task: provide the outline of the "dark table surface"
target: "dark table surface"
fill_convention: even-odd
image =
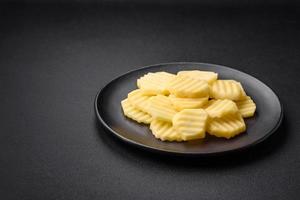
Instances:
[[[300,38],[299,7],[274,6],[270,7],[241,6],[214,7],[151,5],[144,6],[133,4],[126,5],[50,4],[45,5],[29,4],[0,4],[0,91],[1,95],[0,112],[0,199],[31,199],[183,199],[298,199],[300,194],[300,120],[299,115],[300,103],[299,86]],[[94,98],[99,89],[116,76],[140,66],[158,63],[177,61],[192,61],[214,63],[233,67],[255,76],[274,89],[281,99],[285,112],[285,116],[282,126],[269,140],[254,148],[241,153],[207,159],[164,156],[142,151],[121,142],[103,129],[97,122],[93,105]]]

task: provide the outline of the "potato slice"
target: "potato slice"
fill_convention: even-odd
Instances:
[[[208,97],[196,98],[185,98],[177,97],[173,95],[170,95],[169,97],[172,103],[176,110],[181,111],[179,110],[187,109],[198,108],[202,108],[208,101]]]
[[[239,100],[244,99],[246,94],[243,89],[240,83],[236,81],[232,80],[217,80],[212,84],[210,94],[211,97],[217,99],[222,99]]]
[[[180,71],[176,74],[179,75],[188,76],[188,77],[200,80],[203,80],[209,83],[209,84],[217,80],[218,76],[218,74],[214,72],[208,71],[191,70],[189,71]]]
[[[220,118],[227,115],[231,114],[235,114],[235,113],[239,112],[239,111],[236,104],[231,100],[226,99],[222,100],[218,99],[219,100],[211,100],[205,110],[211,118],[215,118],[216,117]]]
[[[147,108],[149,101],[149,100],[151,96],[147,95],[145,95],[141,89],[136,89],[138,90],[134,90],[128,94],[128,100],[131,104],[132,105],[140,110],[144,112],[147,112],[146,108]]]
[[[209,87],[207,82],[205,81],[199,80],[185,76],[176,76],[168,85],[167,87],[170,93],[175,95],[178,97],[185,97],[194,98],[205,97],[209,95]]]
[[[158,95],[150,98],[148,106],[146,108],[147,113],[148,113],[155,119],[161,120],[163,121],[172,122],[172,119],[174,115],[175,115],[177,111],[175,109],[172,105],[170,99],[167,97],[162,95]]]
[[[236,83],[239,85],[241,92],[241,99],[246,99],[247,95],[246,92],[245,92],[243,87],[241,83],[239,82]]]
[[[154,119],[151,123],[150,125],[150,129],[151,129],[153,135],[157,138],[163,141],[182,141],[182,139],[176,130],[173,128],[171,123],[159,120],[158,119]]]
[[[211,135],[213,135],[217,137],[221,137],[229,139],[245,131],[246,130],[246,126],[242,116],[238,113],[234,115],[228,115],[224,117],[220,118],[215,118],[210,120],[207,127],[207,132]]]
[[[124,115],[133,120],[138,121],[136,122],[141,123],[150,124],[152,120],[152,117],[148,114],[138,109],[131,105],[128,99],[123,99],[125,100],[121,101],[121,105],[124,113]]]
[[[236,101],[236,104],[238,108],[240,113],[241,113],[242,117],[246,118],[254,116],[255,111],[256,109],[256,105],[252,99],[250,98],[252,97],[247,96],[246,99],[238,101]]]
[[[161,94],[165,94],[165,95],[169,94],[169,92],[166,87],[167,87],[168,82],[170,82],[175,76],[175,75],[170,73],[164,72],[156,72],[154,73],[149,73],[143,76],[137,80],[137,85],[144,93],[145,94],[152,95]]]
[[[184,109],[176,114],[173,118],[173,124],[174,128],[181,136],[184,141],[197,139],[201,139],[205,137],[206,123],[208,116],[206,112],[202,109]]]

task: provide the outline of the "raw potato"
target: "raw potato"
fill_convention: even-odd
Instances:
[[[246,118],[251,117],[254,115],[256,109],[256,105],[255,104],[251,98],[252,97],[247,96],[246,99],[239,101],[236,102],[236,104],[238,108],[240,113],[241,113],[242,117]]]
[[[164,72],[158,72],[154,73],[149,73],[145,75],[137,80],[137,85],[144,93],[145,94],[152,95],[161,94],[165,94],[165,95],[169,94],[169,93],[166,87],[169,81],[170,82],[175,76],[175,75],[170,73]]]
[[[245,98],[245,93],[240,83],[236,81],[232,80],[217,80],[212,84],[211,89],[210,95],[212,98],[219,99],[220,99],[241,100]]]
[[[239,113],[238,113],[234,115],[229,115],[225,117],[221,118],[215,118],[211,120],[208,124],[207,131],[210,135],[213,135],[217,137],[223,137],[228,139],[233,137],[245,131],[246,130],[246,126],[243,119]]]
[[[217,80],[218,76],[218,74],[210,71],[202,71],[196,70],[193,70],[189,71],[180,71],[176,74],[180,76],[182,75],[183,76],[188,76],[188,77],[200,80],[207,81],[209,84]]]
[[[152,117],[148,114],[138,109],[131,105],[127,98],[121,102],[121,105],[125,116],[129,117],[131,119],[136,121],[140,123],[150,124],[152,120]]]
[[[207,133],[214,136],[230,139],[246,131],[246,125],[243,118],[251,117],[255,114],[256,106],[251,97],[247,95],[243,88],[241,83],[234,80],[217,80],[218,74],[213,72],[194,70],[189,71],[180,71],[176,75],[166,72],[151,72],[139,78],[137,82],[138,89],[131,91],[126,99],[120,102],[125,116],[140,123],[150,124],[150,129],[155,138],[170,142],[175,141],[180,142],[205,138]]]
[[[175,115],[177,111],[175,109],[172,105],[169,98],[165,96],[161,95],[157,95],[150,98],[149,103],[147,107],[147,113],[148,113],[155,119],[161,120],[163,121],[172,122],[172,119],[174,115]]]
[[[146,95],[139,89],[133,91],[128,94],[128,100],[131,104],[132,105],[140,110],[144,111],[142,112],[147,112],[146,108],[147,108],[149,101],[149,100],[151,96]]]
[[[241,92],[241,99],[245,99],[247,96],[247,95],[243,88],[241,83],[239,82],[236,83],[239,85]],[[236,82],[236,81],[235,80],[235,82]]]
[[[173,127],[171,123],[158,120],[159,119],[155,119],[151,122],[150,127],[150,128],[154,136],[159,139],[163,141],[182,141],[182,139],[178,133]]]
[[[184,109],[176,114],[173,118],[173,126],[175,129],[181,136],[184,141],[197,139],[201,139],[205,137],[206,123],[208,116],[206,112],[202,109]]]
[[[187,97],[194,98],[205,97],[209,95],[209,87],[207,82],[205,81],[199,80],[185,76],[177,76],[172,80],[170,81],[167,87],[170,93],[173,94],[178,97]]]
[[[175,109],[179,111],[184,109],[201,108],[208,102],[208,97],[194,98],[185,98],[177,97],[174,95],[170,95],[169,97],[173,106],[175,107]]]
[[[215,118],[216,117],[220,118],[227,115],[231,114],[235,114],[235,113],[239,112],[239,111],[236,104],[231,100],[226,99],[222,100],[218,99],[219,100],[211,100],[208,106],[205,110],[211,118]]]

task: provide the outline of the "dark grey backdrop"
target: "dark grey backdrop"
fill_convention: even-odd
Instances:
[[[22,2],[31,3],[83,3],[112,4],[133,4],[131,3],[143,5],[148,4],[157,4],[170,6],[175,4],[188,5],[194,4],[195,5],[218,5],[222,6],[241,5],[248,5],[246,6],[253,5],[258,6],[265,5],[269,6],[278,5],[294,5],[299,4],[299,0],[3,0],[0,2],[14,2],[18,3]]]
[[[126,3],[115,3],[82,4],[73,2],[61,4],[0,4],[0,185],[0,199],[15,199],[162,199],[297,199],[300,194],[300,153],[299,85],[300,40],[299,7],[295,5],[274,4],[245,6],[229,4],[225,6],[197,5],[169,5]],[[282,126],[276,134],[260,146],[243,153],[210,159],[198,159],[176,158],[147,153],[124,144],[105,132],[97,122],[94,112],[93,101],[98,90],[114,77],[143,65],[177,61],[193,61],[214,63],[230,66],[255,76],[273,88],[281,99],[285,110],[285,117]]]

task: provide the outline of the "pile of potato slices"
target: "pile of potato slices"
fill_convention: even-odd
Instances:
[[[131,91],[126,98],[121,103],[122,108],[125,116],[139,123],[150,124],[150,129],[155,138],[165,141],[186,141],[206,138],[206,134],[229,139],[246,131],[246,125],[243,118],[253,117],[256,109],[256,106],[251,97],[247,95],[243,88],[241,83],[234,80],[218,80],[218,74],[214,72],[208,71],[190,70],[192,71],[179,71],[176,75],[168,72],[150,72],[141,77],[137,81],[137,85],[138,89]]]

